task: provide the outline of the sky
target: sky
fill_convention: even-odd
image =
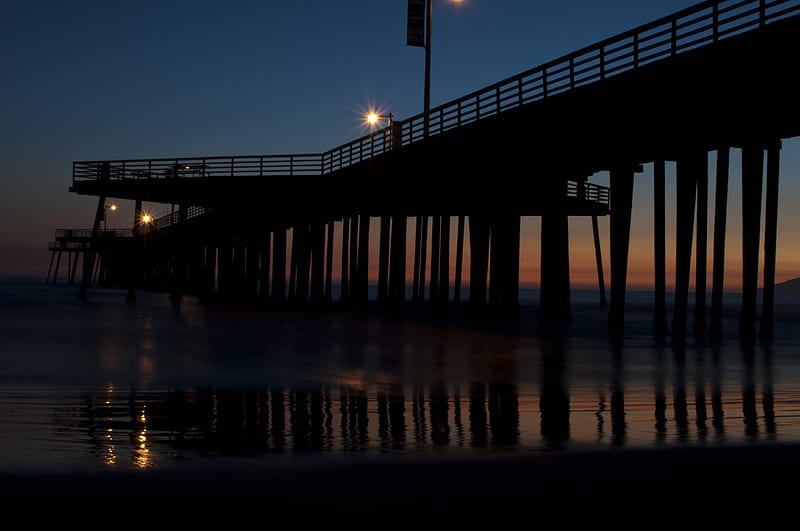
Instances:
[[[87,160],[233,155],[260,155],[322,152],[364,135],[363,112],[374,107],[401,120],[423,111],[424,49],[406,46],[406,0],[296,0],[291,2],[228,0],[140,0],[136,2],[80,0],[6,0],[0,20],[0,177],[3,189],[0,206],[6,221],[0,225],[0,275],[46,276],[49,259],[47,245],[58,228],[90,228],[97,199],[70,194],[72,161]],[[568,53],[698,3],[692,0],[467,0],[458,4],[445,0],[434,0],[431,76],[431,105],[439,105]],[[800,196],[800,141],[786,140],[783,148],[777,281],[800,277],[800,215],[792,206]],[[652,283],[651,171],[649,167],[636,180],[629,284],[643,288]],[[575,219],[571,220],[573,282],[576,287],[597,285],[589,219]],[[741,258],[737,229],[738,167],[733,153],[727,270],[730,284],[737,285]],[[538,282],[538,219],[523,219],[522,283]],[[130,226],[132,205],[122,204],[113,226]],[[608,219],[602,219],[601,229],[608,268]],[[674,230],[674,212],[668,209],[669,238]],[[674,274],[674,254],[668,251],[668,274]],[[607,176],[600,174],[591,180],[607,185]],[[674,194],[674,180],[668,180],[668,197]]]

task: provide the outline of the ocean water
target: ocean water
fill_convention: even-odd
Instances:
[[[409,457],[508,455],[635,449],[717,447],[800,443],[800,299],[778,297],[774,342],[743,349],[737,336],[738,300],[734,294],[726,301],[724,335],[719,345],[711,345],[702,335],[690,336],[686,350],[676,351],[652,332],[652,298],[650,293],[631,293],[626,300],[626,334],[622,345],[611,344],[606,333],[606,309],[595,292],[573,292],[573,322],[561,330],[538,326],[535,291],[523,291],[521,313],[514,320],[406,305],[404,309],[326,307],[311,309],[237,308],[201,304],[189,296],[176,306],[164,294],[138,293],[135,302],[127,302],[124,291],[93,286],[86,301],[77,299],[77,286],[6,278],[0,282],[0,472],[75,472],[106,470],[201,470],[208,467],[243,467],[296,462],[399,460]]]

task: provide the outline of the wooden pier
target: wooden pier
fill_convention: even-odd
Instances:
[[[597,217],[611,215],[609,329],[612,339],[624,338],[625,302],[634,185],[644,167],[651,164],[654,178],[654,330],[682,348],[689,329],[719,339],[731,149],[742,151],[743,294],[740,333],[743,342],[772,337],[780,141],[798,135],[800,126],[795,67],[784,58],[795,56],[800,46],[800,0],[709,0],[550,62],[323,153],[74,162],[71,192],[99,197],[93,227],[83,241],[68,237],[52,249],[54,258],[71,252],[69,276],[74,279],[78,254],[84,255],[81,296],[91,284],[95,257],[100,255],[117,281],[129,287],[129,297],[138,289],[164,289],[177,301],[184,293],[232,301],[308,304],[331,300],[335,284],[342,302],[367,302],[370,279],[377,278],[377,300],[388,303],[427,302],[442,306],[463,304],[513,313],[519,302],[520,221],[523,216],[541,216],[541,319],[556,323],[571,320],[568,219],[574,216],[592,217],[601,302],[607,301]],[[133,201],[139,213],[144,202],[178,205],[178,212],[156,223],[134,222],[130,235],[105,240],[99,224],[107,198]],[[666,316],[666,163],[676,164],[676,280],[671,323]],[[706,309],[709,188],[708,155],[716,153],[711,302]],[[688,323],[693,251],[695,255],[694,321]],[[590,181],[599,171],[610,174],[609,189]],[[757,315],[757,287],[760,273],[764,284],[760,321]],[[370,265],[370,246],[378,248],[377,275]],[[462,301],[462,275],[469,272],[468,296]],[[371,224],[378,223],[378,242],[370,242]],[[469,257],[465,264],[464,243],[469,241]],[[759,256],[763,251],[764,269],[759,272]]]

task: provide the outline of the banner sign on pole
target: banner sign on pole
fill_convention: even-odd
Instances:
[[[407,46],[414,46],[425,47],[425,0],[408,0]]]

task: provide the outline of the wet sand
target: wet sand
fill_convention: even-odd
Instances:
[[[158,515],[153,523],[208,523],[214,520],[230,522],[256,518],[265,523],[319,524],[326,528],[366,527],[372,529],[493,523],[498,530],[555,523],[567,529],[698,529],[795,529],[796,482],[800,472],[800,447],[793,445],[761,445],[744,447],[649,449],[593,452],[546,452],[522,455],[498,455],[466,460],[451,456],[423,458],[269,465],[264,467],[167,472],[0,475],[4,504],[7,508],[22,507],[32,503],[40,507],[39,519],[60,521],[67,516],[61,511],[77,511],[77,519],[125,515]]]

